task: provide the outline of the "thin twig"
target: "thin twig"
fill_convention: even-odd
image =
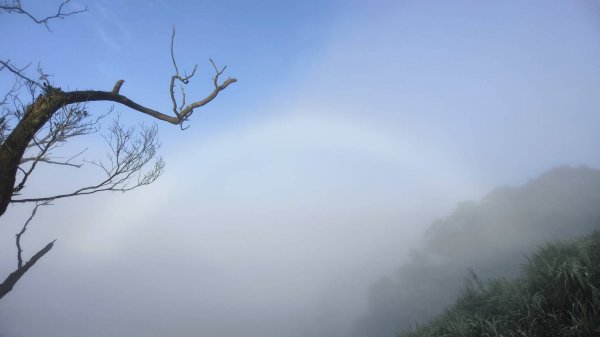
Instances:
[[[21,269],[23,265],[22,257],[22,253],[23,251],[21,247],[21,237],[26,231],[29,224],[35,216],[37,212],[38,207],[43,206],[49,205],[49,201],[47,201],[40,203],[36,204],[31,213],[30,216],[24,224],[20,232],[16,234],[17,259],[18,269]]]
[[[0,68],[0,71],[4,69],[5,68],[14,74],[18,77],[24,80],[29,84],[36,87],[41,88],[45,88],[41,84],[36,81],[33,80],[23,74],[23,72],[30,64],[20,69],[15,67],[10,64],[10,60],[4,61],[0,61],[1,66],[2,64],[2,68]]]

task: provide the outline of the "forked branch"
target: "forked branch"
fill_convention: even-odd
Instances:
[[[164,169],[164,163],[156,153],[159,146],[158,141],[157,128],[142,126],[139,132],[133,127],[125,128],[116,120],[108,130],[108,134],[104,138],[110,150],[107,154],[105,160],[88,162],[101,169],[105,176],[98,182],[89,186],[79,188],[71,192],[43,197],[38,197],[19,199],[14,198],[10,201],[14,203],[39,202],[48,202],[53,200],[108,191],[113,191],[125,192],[152,183],[160,176]],[[150,164],[154,159],[154,163]]]
[[[32,256],[30,260],[25,263],[22,267],[18,268],[7,277],[0,285],[0,299],[12,290],[17,281],[41,258],[52,249],[56,239],[48,244],[34,255]]]
[[[187,72],[181,75],[178,68],[174,52],[175,27],[173,27],[171,38],[171,47],[170,49],[172,62],[175,72],[171,77],[170,84],[170,95],[172,103],[172,110],[178,121],[178,123],[183,128],[183,123],[188,120],[193,112],[193,110],[206,104],[216,97],[219,92],[231,84],[237,81],[237,79],[231,77],[225,80],[223,83],[219,84],[219,77],[224,71],[227,68],[225,67],[220,71],[211,58],[210,61],[215,71],[215,75],[213,78],[214,90],[209,96],[202,100],[196,101],[186,106],[186,96],[185,87],[190,81],[195,74],[197,69],[197,65],[195,65],[191,73],[188,76]],[[178,104],[175,92],[175,88],[178,82],[181,90],[181,103]]]
[[[48,205],[48,202],[38,204],[34,207],[30,216],[23,226],[20,232],[16,234],[17,260],[17,267],[0,285],[0,299],[13,289],[14,286],[19,279],[41,258],[53,248],[55,240],[49,243],[32,256],[27,262],[23,263],[21,241],[21,237],[27,229],[27,227],[35,216],[37,211],[40,206]]]
[[[175,30],[171,37],[171,56],[175,72],[170,81],[170,97],[173,104],[173,114],[166,114],[140,104],[121,94],[124,81],[119,79],[109,91],[84,90],[80,91],[65,91],[49,84],[44,74],[40,72],[40,80],[36,81],[24,75],[24,69],[13,66],[9,61],[0,61],[0,70],[7,69],[27,85],[31,93],[39,93],[36,98],[32,96],[33,103],[23,106],[14,113],[16,124],[6,124],[7,118],[0,119],[0,160],[3,164],[0,168],[0,216],[4,213],[10,203],[41,202],[79,195],[90,194],[102,191],[126,191],[153,182],[163,170],[164,164],[160,158],[143,174],[139,173],[154,156],[157,145],[155,128],[145,129],[141,135],[141,143],[132,143],[134,147],[112,147],[112,151],[119,150],[106,162],[93,162],[107,174],[104,179],[93,185],[77,189],[71,192],[49,196],[19,199],[14,197],[20,194],[33,170],[38,163],[60,164],[73,167],[69,161],[62,161],[50,156],[50,149],[63,143],[69,137],[61,133],[56,137],[47,138],[38,133],[43,130],[59,111],[69,111],[69,107],[75,107],[73,117],[85,117],[88,112],[78,106],[89,102],[102,101],[115,102],[158,119],[184,128],[183,124],[188,121],[195,110],[211,102],[222,91],[238,80],[230,77],[220,83],[220,79],[227,67],[220,69],[212,59],[210,61],[215,73],[212,79],[213,89],[206,97],[186,104],[185,87],[196,73],[197,66],[189,74],[180,72],[174,54],[174,44]],[[122,135],[112,139],[119,142],[122,136],[129,142],[133,139],[126,129],[114,128],[110,130]],[[182,95],[179,103],[175,94],[175,84],[181,85]],[[28,155],[31,148],[36,148],[40,151],[37,156]],[[73,135],[81,134],[74,128]],[[23,164],[33,165],[27,169]]]
[[[44,206],[49,205],[49,202],[42,202],[44,203],[40,203],[36,204],[31,213],[30,216],[26,221],[23,226],[20,232],[16,234],[17,259],[17,268],[19,269],[23,267],[23,265],[22,254],[23,250],[21,246],[21,238],[22,236],[26,231],[30,223],[36,215],[37,211],[40,206]]]
[[[43,24],[50,31],[49,25],[49,21],[56,19],[63,19],[68,16],[80,13],[87,11],[87,6],[80,10],[75,10],[69,11],[64,9],[65,5],[67,5],[71,0],[63,0],[58,7],[56,14],[40,18],[36,17],[28,11],[23,8],[20,0],[13,0],[11,1],[5,1],[0,3],[0,10],[4,11],[10,14],[12,13],[25,15],[38,24]]]
[[[39,163],[68,166],[80,168],[82,164],[73,163],[72,161],[86,151],[84,150],[66,159],[54,156],[53,151],[61,147],[69,140],[75,137],[88,135],[98,132],[100,128],[100,121],[107,115],[105,114],[92,119],[84,104],[74,104],[62,108],[52,116],[43,128],[39,130],[28,146],[26,151],[19,164],[20,178],[20,182],[16,184],[13,190],[13,195],[18,195],[25,185],[29,177],[35,170]]]

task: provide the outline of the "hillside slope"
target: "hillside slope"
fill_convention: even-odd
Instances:
[[[483,283],[474,273],[456,303],[442,316],[427,325],[420,327],[414,332],[401,335],[401,337],[484,336],[528,336],[532,337],[571,336],[600,336],[600,232],[596,232],[588,236],[573,242],[558,242],[546,245],[532,256],[528,263],[524,266],[522,277],[512,281],[500,278]]]
[[[377,337],[394,336],[396,332],[407,331],[441,313],[445,307],[452,304],[458,296],[468,269],[472,268],[482,279],[501,277],[516,277],[522,264],[526,262],[525,256],[546,242],[582,236],[600,228],[600,170],[584,167],[559,167],[548,172],[520,187],[506,187],[498,188],[478,202],[467,202],[460,204],[450,216],[434,222],[426,233],[422,247],[413,253],[410,262],[404,265],[395,273],[381,280],[372,286],[368,312],[357,322],[354,336],[359,337]]]

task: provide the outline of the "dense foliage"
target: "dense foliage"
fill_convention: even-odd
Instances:
[[[467,281],[464,289],[457,302],[440,317],[410,333],[401,334],[402,337],[480,336],[600,336],[600,231],[575,241],[548,243],[532,256],[524,267],[521,277],[514,280],[499,279],[483,282],[473,272]]]

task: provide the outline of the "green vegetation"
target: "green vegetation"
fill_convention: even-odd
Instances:
[[[425,326],[418,327],[415,331],[398,335],[402,337],[481,336],[600,336],[600,231],[575,241],[551,243],[547,244],[531,257],[525,266],[521,277],[515,280],[499,279],[483,282],[473,271],[458,301],[442,315]]]
[[[459,297],[464,284],[464,271],[471,266],[482,280],[501,278],[514,279],[521,275],[522,267],[527,261],[526,256],[530,256],[546,242],[570,240],[587,235],[600,228],[600,170],[586,167],[565,167],[554,168],[522,186],[507,186],[498,188],[479,200],[459,204],[451,214],[434,222],[427,231],[420,246],[416,247],[407,261],[395,271],[372,285],[369,296],[369,309],[358,321],[351,337],[389,337],[402,332],[413,331],[416,322],[420,323],[428,322],[441,315]]]

